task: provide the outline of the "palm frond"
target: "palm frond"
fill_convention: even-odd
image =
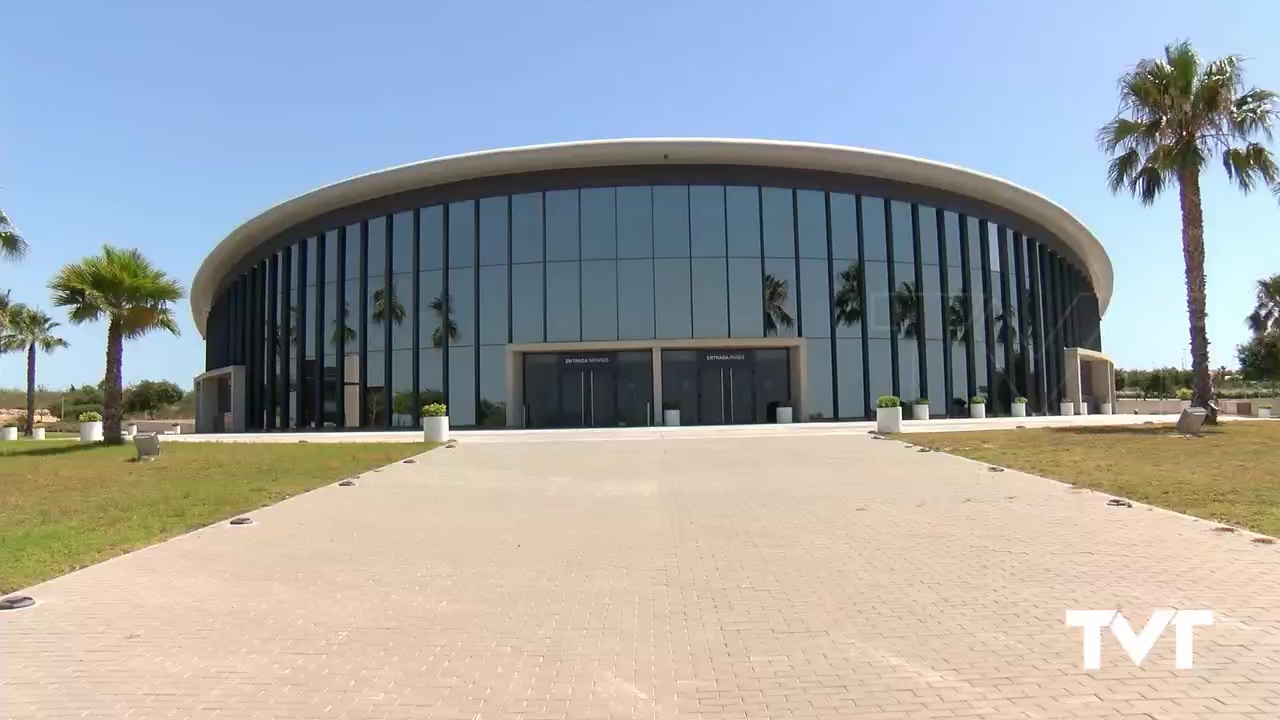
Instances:
[[[0,210],[0,258],[19,260],[25,256],[29,248],[28,244],[11,222],[3,210]]]

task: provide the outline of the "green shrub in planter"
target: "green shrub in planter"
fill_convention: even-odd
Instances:
[[[929,405],[929,400],[925,397],[918,397],[914,402],[915,405]]]
[[[425,405],[422,409],[422,417],[442,417],[447,416],[447,406],[442,403],[432,403]]]
[[[78,417],[78,421],[82,423],[89,422],[98,422],[103,420],[102,415],[95,411],[82,412]]]
[[[1193,397],[1193,390],[1186,388],[1179,388],[1176,393],[1176,398],[1180,401],[1190,401]]]
[[[1019,396],[1014,399],[1014,403],[1022,404],[1026,404],[1029,400],[1025,397]]]
[[[970,405],[981,405],[985,404],[986,400],[985,396],[981,395],[974,395],[970,400]]]
[[[901,407],[901,400],[897,396],[887,395],[878,398],[876,408],[886,408]]]
[[[8,428],[9,427],[23,427],[25,423],[19,418],[9,418],[0,423],[0,427]]]

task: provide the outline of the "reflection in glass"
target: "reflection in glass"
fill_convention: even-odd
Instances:
[[[763,295],[761,260],[757,257],[730,257],[727,262],[728,267],[729,313],[730,336],[757,338],[763,336],[763,320],[760,301]]]
[[[420,235],[420,270],[439,270],[444,268],[444,206],[437,206],[419,209]],[[354,272],[348,267],[347,278],[358,277],[358,267]],[[349,225],[348,236],[348,248],[352,247],[352,236]]]
[[[797,190],[796,195],[797,224],[799,235],[799,257],[804,258],[823,259],[827,258],[826,193],[812,190]]]
[[[931,415],[942,417],[946,415],[948,402],[946,396],[946,369],[944,359],[944,343],[940,340],[926,340],[926,359],[928,366],[928,394]]]
[[[863,296],[864,292],[864,273],[861,265],[855,262],[836,261],[835,268],[833,308],[835,316],[836,332],[837,337],[860,337],[862,333],[862,325],[864,318]]]
[[[448,207],[448,267],[453,268],[469,267],[476,265],[476,234],[475,201],[451,202]]]
[[[795,336],[794,325],[794,302],[791,296],[791,290],[794,278],[793,264],[789,261],[770,260],[766,260],[766,273],[763,280],[763,305],[764,309],[763,320],[765,336]]]
[[[503,196],[480,199],[480,235],[479,258],[481,265],[501,265],[507,263],[508,225],[508,197]]]
[[[452,347],[448,348],[449,368],[449,382],[448,407],[450,423],[460,426],[476,425],[476,372],[475,368],[476,356],[474,347]]]
[[[616,196],[617,242],[619,258],[653,258],[653,195],[651,187],[622,187],[617,189]]]
[[[450,326],[448,331],[450,336],[449,345],[476,345],[475,331],[476,309],[476,287],[474,270],[470,268],[449,270],[448,279],[448,301],[445,305],[446,317],[451,317],[455,324]]]
[[[654,311],[654,261],[650,259],[619,260],[617,271],[617,294],[618,338],[623,339],[651,339],[655,337]]]
[[[861,220],[862,224],[865,259],[869,261],[887,261],[887,242],[885,222],[885,203],[883,199],[863,196],[861,200]]]
[[[963,265],[964,259],[961,250],[960,223],[959,217],[955,212],[945,211],[944,216],[946,259],[946,264],[951,267],[959,267]],[[958,291],[958,286],[952,286],[952,291]]]
[[[413,354],[412,348],[391,351],[392,369],[392,382],[391,423],[393,427],[403,428],[412,427],[416,424],[418,412],[414,405],[413,398],[412,372]]]
[[[831,337],[832,307],[831,302],[832,296],[828,283],[828,268],[826,260],[814,259],[800,259],[801,287],[804,298],[801,308],[801,326],[806,337]]]
[[[477,425],[484,427],[502,427],[507,424],[506,407],[507,390],[506,385],[506,348],[498,346],[480,347],[480,402],[477,415]]]
[[[891,348],[889,339],[869,339],[868,344],[868,372],[870,376],[870,396],[873,406],[876,399],[880,397],[893,394]]]
[[[910,263],[914,262],[914,243],[912,227],[911,208],[909,204],[895,200],[889,202],[891,214],[894,258],[895,263],[904,262]]]
[[[859,259],[857,232],[857,200],[855,196],[841,193],[830,193],[830,214],[832,257],[841,260],[855,260]]]
[[[917,209],[918,215],[918,230],[920,238],[920,249],[922,263],[928,265],[939,265],[938,224],[938,214],[936,209],[921,204]]]
[[[866,284],[866,292],[865,325],[868,337],[887,339],[891,336],[890,314],[892,310],[891,305],[887,263],[870,261],[863,264],[863,279]]]
[[[541,262],[543,258],[543,220],[542,203],[543,197],[541,193],[512,195],[511,204],[512,263],[522,263]]]
[[[833,400],[834,396],[831,361],[831,339],[808,339],[806,343],[807,387],[805,406],[809,421],[834,419]]]
[[[864,371],[861,340],[840,338],[836,340],[839,414],[842,419],[853,418],[862,418],[866,416],[866,408],[864,390]]]
[[[506,344],[508,336],[508,318],[507,267],[500,265],[480,267],[480,290],[479,294],[480,312],[480,344]]]

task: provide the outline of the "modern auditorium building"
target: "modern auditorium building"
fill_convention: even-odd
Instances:
[[[392,168],[332,184],[285,201],[243,224],[218,244],[199,269],[190,292],[195,321],[206,342],[206,372],[196,378],[200,432],[418,428],[418,408],[444,401],[453,427],[610,427],[664,424],[723,424],[870,418],[879,395],[897,395],[907,404],[925,397],[931,417],[967,417],[973,396],[985,396],[988,415],[1008,415],[1015,397],[1026,397],[1030,414],[1056,414],[1064,401],[1096,412],[1112,399],[1111,364],[1101,352],[1099,325],[1112,293],[1112,267],[1099,241],[1062,206],[1010,182],[959,167],[878,151],[808,143],[715,139],[642,139],[565,143],[465,154]]]

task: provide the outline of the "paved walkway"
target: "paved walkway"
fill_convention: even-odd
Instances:
[[[1212,524],[1146,508],[1108,508],[1103,496],[870,437],[864,433],[642,442],[465,443],[360,477],[356,487],[329,486],[253,514],[256,525],[232,528],[224,523],[35,587],[37,607],[0,614],[0,716],[16,718],[872,718],[1009,718],[1274,719],[1280,710],[1280,547],[1211,531]],[[1140,627],[1154,606],[1214,609],[1219,622],[1195,632],[1195,669],[1175,671],[1170,630],[1140,668],[1134,667],[1109,633],[1102,641],[1103,670],[1081,671],[1081,631],[1063,626],[1066,609],[1121,609]]]

